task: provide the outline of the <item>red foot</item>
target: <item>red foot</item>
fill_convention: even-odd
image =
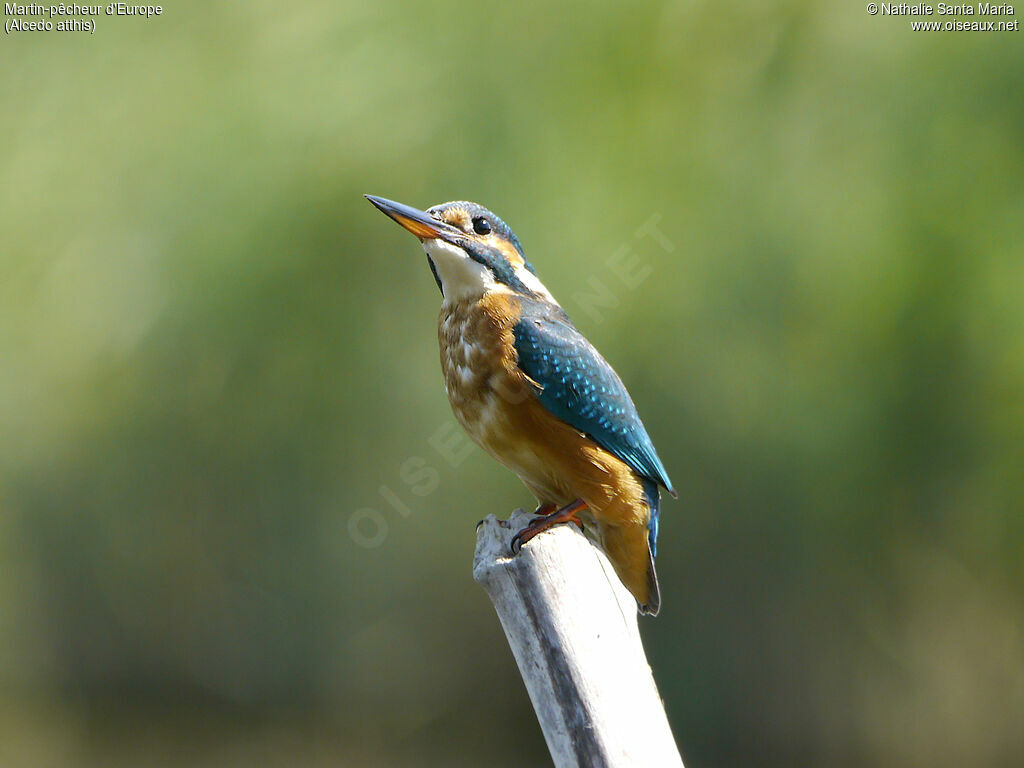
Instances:
[[[575,513],[587,509],[587,504],[578,498],[577,500],[556,511],[552,512],[554,505],[543,505],[537,509],[537,513],[543,515],[534,520],[514,536],[511,542],[511,550],[513,555],[517,554],[523,545],[539,534],[558,524],[569,523],[575,523],[583,532],[583,525]]]

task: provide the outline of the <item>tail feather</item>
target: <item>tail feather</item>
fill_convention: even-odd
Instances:
[[[661,601],[655,563],[660,497],[657,483],[642,477],[643,502],[637,499],[631,504],[646,503],[649,515],[635,515],[636,509],[632,508],[632,514],[609,514],[610,509],[604,509],[605,514],[597,520],[603,548],[622,582],[636,599],[641,613],[657,616]]]
[[[657,552],[657,541],[659,529],[660,503],[660,494],[657,483],[643,478],[642,483],[649,510],[648,537],[649,552],[647,574],[649,599],[646,605],[641,604],[640,612],[655,616],[659,613],[660,606],[660,590],[655,567],[655,559]]]
[[[645,527],[641,524],[630,524],[599,524],[602,545],[620,579],[637,601],[641,614],[657,615],[661,602],[659,585],[655,567],[655,558],[652,549],[652,538],[656,536],[656,523],[653,535],[650,526]]]
[[[653,553],[650,553],[647,572],[648,588],[648,599],[646,604],[640,604],[640,612],[652,616],[657,616],[659,612],[661,601],[659,584],[655,568],[655,558]]]
[[[644,494],[646,500],[649,508],[648,536],[653,570],[653,560],[657,554],[657,540],[659,529],[660,503],[660,495],[657,483],[651,480],[645,478],[641,480]]]

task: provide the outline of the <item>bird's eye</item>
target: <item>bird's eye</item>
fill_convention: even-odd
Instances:
[[[473,227],[475,232],[480,235],[488,235],[491,231],[491,226],[489,221],[484,217],[475,217],[473,220]]]

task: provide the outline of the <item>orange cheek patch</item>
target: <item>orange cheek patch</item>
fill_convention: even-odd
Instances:
[[[524,266],[524,260],[515,247],[509,242],[492,236],[488,238],[488,242],[500,251],[509,263],[514,269],[518,269]]]

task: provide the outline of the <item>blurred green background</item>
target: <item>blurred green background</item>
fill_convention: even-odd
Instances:
[[[419,206],[470,198],[495,210],[515,229],[544,281],[627,382],[681,497],[665,503],[660,551],[664,613],[641,630],[687,766],[1012,766],[1024,757],[1024,33],[911,33],[908,19],[868,15],[860,2],[479,4],[178,2],[156,19],[98,17],[96,34],[15,33],[0,40],[0,254],[0,766],[535,766],[549,758],[491,604],[470,577],[475,521],[532,501],[517,479],[476,450],[454,465],[435,446],[456,438],[437,363],[435,320],[439,298],[417,243],[360,197],[371,192]],[[624,281],[608,258],[627,249],[632,279]]]

